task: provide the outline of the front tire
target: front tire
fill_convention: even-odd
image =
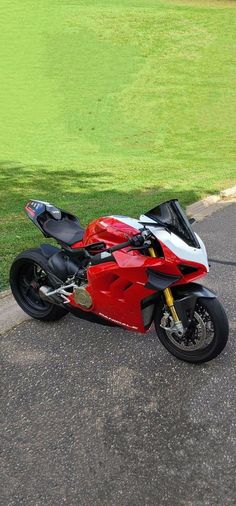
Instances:
[[[221,303],[216,299],[199,298],[196,303],[195,309],[192,321],[188,329],[181,338],[171,334],[160,326],[166,308],[162,301],[157,305],[154,320],[156,331],[159,338],[162,343],[169,352],[177,358],[187,362],[196,363],[203,363],[211,360],[220,354],[226,345],[228,338],[229,328],[227,316]]]
[[[10,284],[13,295],[15,299],[24,312],[33,318],[43,321],[53,321],[58,320],[68,314],[67,310],[42,299],[39,295],[39,288],[43,285],[48,285],[47,268],[47,260],[42,254],[40,249],[30,249],[17,256],[12,265],[10,271]]]

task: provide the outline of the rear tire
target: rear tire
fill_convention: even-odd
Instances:
[[[58,320],[68,314],[67,310],[42,299],[39,295],[38,290],[43,284],[50,285],[47,278],[47,259],[42,254],[40,249],[30,249],[17,256],[12,265],[10,271],[10,284],[13,295],[15,299],[24,312],[33,318],[43,321],[53,321]]]
[[[216,299],[199,298],[196,303],[193,321],[193,326],[192,337],[190,332],[180,339],[168,336],[167,332],[160,325],[164,310],[164,306],[162,301],[157,305],[154,320],[156,331],[159,338],[162,343],[169,352],[177,358],[187,362],[196,363],[203,363],[211,360],[220,354],[227,343],[229,330],[228,320],[222,304]],[[198,327],[203,326],[204,322],[206,338],[198,341]]]

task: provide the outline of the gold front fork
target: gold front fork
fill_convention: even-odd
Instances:
[[[174,300],[171,289],[170,288],[166,288],[163,292],[165,297],[166,303],[170,311],[174,321],[176,323],[180,322],[176,311],[174,305]],[[150,247],[149,250],[149,252],[151,257],[157,257],[154,248]]]

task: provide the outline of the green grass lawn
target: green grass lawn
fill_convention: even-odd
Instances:
[[[37,3],[30,0],[5,0],[0,9],[2,24],[0,32],[1,59],[0,90],[0,184],[1,212],[0,217],[1,265],[0,288],[7,286],[9,265],[13,257],[21,250],[44,241],[43,237],[27,219],[22,210],[24,202],[31,198],[47,200],[78,215],[84,225],[98,215],[118,213],[134,216],[166,198],[178,197],[183,205],[236,183],[235,141],[236,123],[236,2],[228,0],[72,0],[43,0]]]

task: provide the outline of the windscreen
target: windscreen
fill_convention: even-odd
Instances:
[[[189,245],[193,247],[200,248],[197,238],[193,231],[188,219],[181,207],[178,200],[170,200],[159,205],[149,211],[145,213],[145,215],[158,223],[177,235]]]

